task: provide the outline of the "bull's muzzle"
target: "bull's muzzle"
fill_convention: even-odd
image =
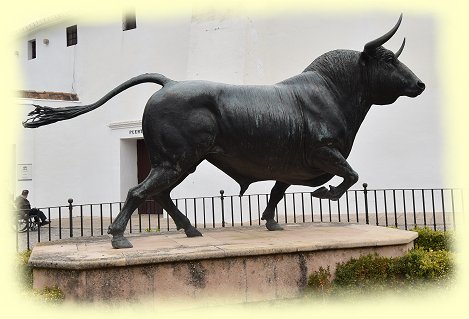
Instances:
[[[417,80],[417,81],[413,83],[415,84],[411,86],[407,89],[407,93],[406,95],[410,97],[415,97],[419,95],[424,91],[426,86],[425,85],[421,80]]]
[[[422,90],[421,91],[422,93],[425,89],[425,85],[422,81],[418,80],[417,83],[417,87]]]

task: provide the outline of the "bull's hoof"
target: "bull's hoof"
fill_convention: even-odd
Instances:
[[[184,230],[187,237],[193,237],[202,236],[202,235],[195,227],[192,226],[188,227],[188,228]]]
[[[316,197],[322,199],[329,199],[333,201],[338,201],[342,194],[338,193],[337,188],[333,186],[329,185],[330,190],[326,188],[328,187],[321,187],[310,194],[314,197]]]
[[[118,249],[131,248],[134,246],[122,235],[114,235],[111,242],[113,248]]]
[[[283,230],[283,226],[282,228],[274,219],[268,219],[266,223],[266,228],[270,231],[276,231]]]
[[[324,199],[328,198],[329,190],[325,187],[324,186],[319,188],[310,194],[313,195],[311,196]]]

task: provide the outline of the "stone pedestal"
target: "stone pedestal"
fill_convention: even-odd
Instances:
[[[298,296],[306,285],[309,274],[321,267],[330,267],[331,273],[335,272],[336,264],[364,254],[375,253],[390,257],[401,256],[412,247],[417,236],[416,232],[366,225],[329,223],[325,224],[308,223],[285,225],[283,231],[269,232],[263,227],[249,227],[202,230],[203,237],[188,238],[182,233],[141,234],[128,236],[134,247],[130,249],[115,250],[111,247],[110,238],[106,236],[69,239],[53,242],[40,243],[34,247],[29,263],[34,267],[34,289],[57,286],[65,293],[66,300],[87,301],[107,301],[126,300],[164,302],[189,302],[207,298],[222,302],[236,303],[286,298]]]

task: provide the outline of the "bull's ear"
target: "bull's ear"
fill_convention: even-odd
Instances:
[[[359,62],[361,66],[365,66],[368,62],[370,58],[369,54],[365,52],[361,52],[359,56]]]

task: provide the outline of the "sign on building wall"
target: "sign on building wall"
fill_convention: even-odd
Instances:
[[[18,164],[17,167],[17,180],[20,181],[25,181],[32,180],[32,164]]]
[[[132,136],[138,135],[139,136],[143,136],[142,133],[143,135],[143,131],[140,127],[140,129],[130,129],[128,132],[129,135]]]

